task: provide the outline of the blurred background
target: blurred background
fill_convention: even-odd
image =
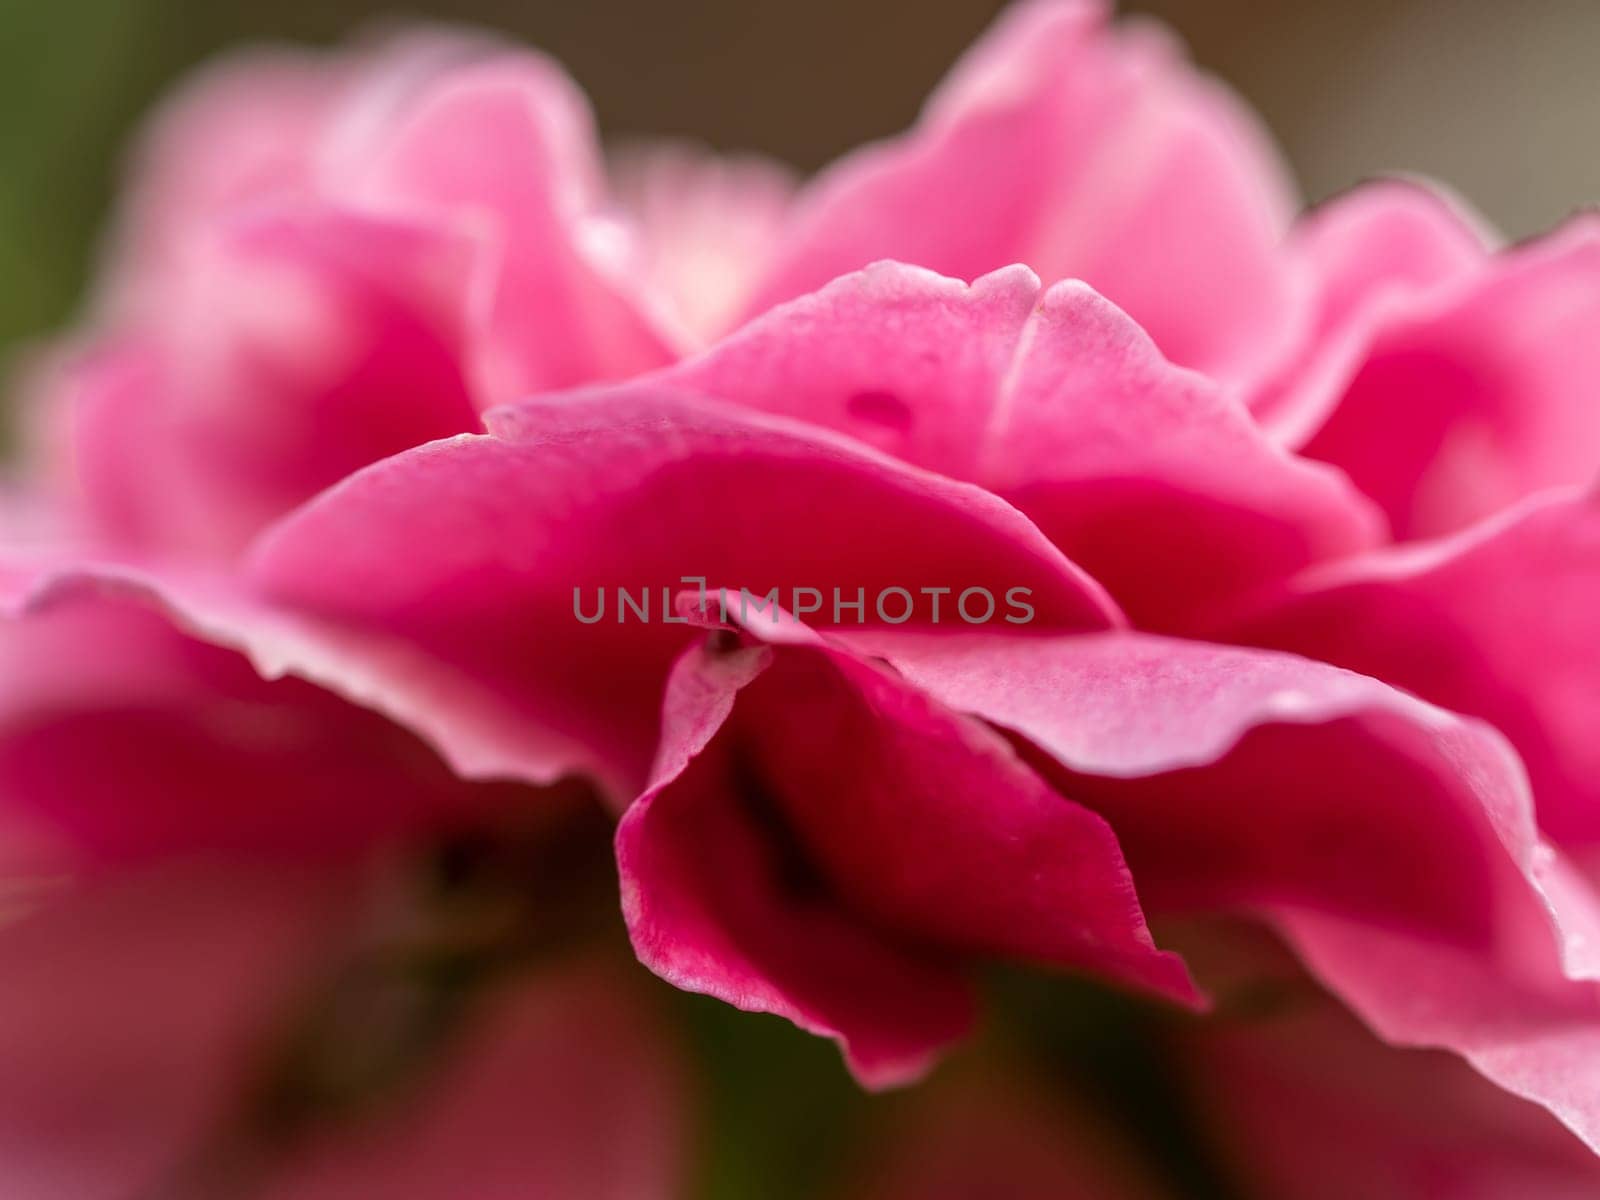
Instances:
[[[67,319],[80,292],[118,171],[120,147],[144,110],[182,72],[221,48],[262,39],[328,42],[377,21],[416,18],[473,22],[522,37],[563,59],[592,97],[607,136],[665,133],[694,136],[721,148],[760,150],[811,170],[858,142],[902,129],[945,68],[1003,6],[998,0],[810,0],[803,5],[743,0],[259,0],[0,0],[0,358]],[[1600,3],[1590,0],[1138,0],[1125,9],[1157,15],[1176,28],[1199,62],[1227,79],[1262,111],[1313,201],[1373,173],[1399,169],[1425,173],[1452,185],[1510,235],[1525,236],[1600,198],[1600,79]]]

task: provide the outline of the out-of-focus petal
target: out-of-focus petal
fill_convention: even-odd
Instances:
[[[1268,440],[1237,400],[1198,374],[1171,365],[1130,318],[1082,283],[1064,282],[1042,292],[1037,277],[1021,266],[999,270],[969,285],[913,266],[884,262],[775,309],[699,357],[639,385],[644,390],[664,384],[838,429],[921,466],[980,483],[1018,505],[1065,551],[1106,585],[1140,625],[1195,628],[1213,609],[1305,564],[1374,545],[1382,532],[1382,516],[1335,471],[1294,457]]]
[[[483,404],[513,400],[528,392],[632,373],[671,360],[677,349],[666,304],[656,302],[631,232],[608,202],[592,118],[584,98],[556,63],[471,33],[423,28],[325,53],[265,51],[223,60],[196,78],[158,113],[140,147],[127,203],[115,232],[101,307],[105,317],[161,323],[175,288],[181,289],[215,228],[277,204],[334,203],[435,226],[440,236],[473,242],[473,336],[466,349],[476,392]]]
[[[194,243],[205,239],[216,224],[260,206],[304,200],[322,191],[323,157],[340,159],[413,91],[448,66],[491,52],[491,40],[456,31],[420,29],[332,53],[273,47],[222,55],[195,73],[156,109],[135,148],[127,191],[113,233],[101,302],[108,316],[158,318],[173,281],[184,273]]]
[[[42,379],[41,403],[58,409],[51,422],[66,426],[70,463],[62,465],[98,533],[123,550],[215,556],[230,554],[267,522],[363,465],[422,442],[478,427],[458,361],[466,299],[466,246],[430,229],[332,208],[295,206],[266,210],[218,229],[169,301],[161,324],[132,326],[66,358]]]
[[[131,334],[60,352],[41,366],[31,378],[30,414],[36,418],[31,448],[37,453],[26,469],[60,510],[75,510],[95,541],[107,538],[135,545],[148,543],[158,522],[148,485],[164,479],[164,471],[146,474],[141,466],[158,460],[162,447],[152,443],[151,415],[157,411],[165,392],[165,358],[157,345]],[[81,480],[92,478],[97,500],[90,504]]]
[[[1487,720],[1508,737],[1528,768],[1541,825],[1557,842],[1576,847],[1600,842],[1600,660],[1600,498],[1588,491],[1548,495],[1483,526],[1441,542],[1397,548],[1308,573],[1230,635],[1238,640],[1300,652],[1384,679],[1436,703]]]
[[[1600,1167],[1592,1152],[1543,1111],[1497,1089],[1457,1059],[1438,1052],[1401,1050],[1386,1046],[1331,1005],[1312,1003],[1259,1019],[1194,1028],[1187,1033],[1196,1110],[1232,1159],[1234,1175],[1263,1195],[1310,1200],[1413,1200],[1420,1196],[1447,1196],[1455,1200],[1581,1200],[1600,1189]]]
[[[1007,1077],[991,1070],[933,1083],[867,1153],[853,1180],[841,1193],[851,1200],[972,1200],[976,1197],[1016,1200],[1153,1200],[1168,1193],[1152,1182],[1131,1148],[1090,1111],[1062,1095],[1047,1093],[1032,1079]]]
[[[677,351],[651,312],[640,283],[627,277],[637,258],[624,228],[607,210],[591,117],[580,93],[555,64],[534,54],[504,56],[453,71],[427,88],[370,143],[360,164],[346,168],[339,193],[384,211],[444,222],[479,241],[480,260],[472,312],[473,378],[481,404],[512,401],[534,392],[636,373],[672,361]]]
[[[463,783],[415,736],[382,717],[300,678],[265,679],[236,645],[270,658],[275,634],[269,617],[213,605],[126,573],[57,568],[20,572],[0,624],[0,783],[3,859],[14,872],[97,871],[218,851],[255,859],[347,860],[408,834],[445,831],[516,802],[521,791],[508,785]],[[327,675],[336,673],[326,657],[317,663]]]
[[[1451,284],[1413,293],[1411,304],[1394,300],[1355,325],[1368,342],[1326,418],[1305,442],[1302,453],[1340,468],[1387,513],[1396,539],[1418,539],[1453,533],[1544,488],[1587,482],[1600,466],[1600,415],[1592,399],[1600,385],[1600,344],[1590,335],[1600,322],[1600,221],[1585,215],[1545,238],[1508,252]]]
[[[668,312],[682,325],[685,344],[706,344],[733,326],[776,247],[796,185],[791,173],[778,163],[753,156],[723,156],[688,143],[648,142],[629,145],[612,157],[612,181],[616,202],[638,236],[640,268],[649,286],[659,292]]]
[[[1596,1152],[1600,1150],[1600,1012],[1592,964],[1573,963],[1566,970],[1573,980],[1548,969],[1527,971],[1521,979],[1479,956],[1314,914],[1286,914],[1278,923],[1309,969],[1385,1040],[1397,1046],[1442,1048],[1459,1054],[1498,1086],[1547,1108]],[[1591,909],[1578,949],[1585,954],[1594,943],[1594,896],[1584,888],[1579,900]],[[1533,929],[1524,931],[1531,957],[1538,950]]]
[[[1302,321],[1301,290],[1280,245],[1295,208],[1284,174],[1255,119],[1228,93],[1190,69],[1160,31],[1140,25],[1107,29],[1107,6],[1094,0],[1045,0],[1013,6],[932,97],[917,128],[897,140],[865,148],[829,169],[801,198],[794,229],[749,310],[754,313],[884,257],[910,262],[968,280],[1011,263],[1024,262],[1047,281],[1082,278],[1134,316],[1173,360],[1236,384],[1256,380],[1287,353]]]
[[[1114,836],[1099,816],[1056,794],[990,729],[943,709],[882,671],[815,641],[796,640],[791,626],[781,647],[725,651],[709,643],[689,648],[669,681],[657,778],[624,817],[616,838],[626,917],[641,960],[671,982],[747,1009],[781,1014],[806,1030],[839,1039],[856,1075],[871,1086],[899,1083],[920,1074],[940,1047],[964,1032],[971,1015],[964,960],[1007,957],[1080,969],[1188,1003],[1198,999],[1180,961],[1154,947]],[[753,620],[746,627],[759,638],[769,630]]]
[[[154,115],[135,156],[132,183],[113,248],[112,307],[139,309],[158,303],[189,242],[229,210],[303,192],[310,184],[311,150],[341,87],[340,72],[324,57],[313,52],[278,50],[252,52],[215,61],[172,95]]]
[[[260,1194],[261,1200],[351,1200],[355,1197],[382,1197],[386,1200],[520,1200],[670,1200],[683,1194],[692,1098],[686,1090],[683,1067],[655,1014],[636,991],[640,981],[601,963],[546,967],[485,997],[447,1059],[421,1081],[421,1090],[354,1128],[332,1131],[295,1153]]]
[[[1424,182],[1396,179],[1365,184],[1313,210],[1296,228],[1288,250],[1303,260],[1315,287],[1315,323],[1298,357],[1251,398],[1252,408],[1263,424],[1284,444],[1299,447],[1324,422],[1386,324],[1410,310],[1427,307],[1441,289],[1459,287],[1488,266],[1495,235],[1457,199]]]
[[[212,1139],[224,1135],[260,1063],[258,1056],[284,1010],[303,999],[311,973],[321,965],[341,912],[340,888],[313,873],[235,864],[175,867],[25,899],[1,896],[0,987],[0,1189],[9,1196],[66,1200],[124,1200],[137,1196],[181,1196]]]
[[[666,619],[669,597],[694,576],[746,586],[758,595],[804,587],[866,598],[864,610],[833,613],[834,621],[878,621],[872,599],[885,589],[1031,589],[1036,628],[1103,628],[1119,619],[1103,592],[1011,507],[984,491],[914,469],[821,430],[656,393],[617,395],[603,390],[517,406],[492,421],[505,437],[461,437],[397,456],[360,473],[284,520],[256,546],[251,574],[271,597],[313,615],[397,639],[454,681],[457,704],[438,703],[436,672],[383,672],[391,697],[410,695],[412,717],[460,770],[546,781],[582,765],[596,770],[625,797],[638,794],[655,743],[661,686],[687,634]],[[471,710],[462,707],[461,687],[480,696]],[[620,605],[619,587],[641,608],[631,613]]]

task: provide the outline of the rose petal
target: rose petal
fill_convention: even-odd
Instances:
[[[1457,198],[1423,181],[1392,179],[1362,185],[1312,211],[1295,230],[1289,250],[1303,260],[1316,285],[1316,323],[1297,360],[1252,398],[1252,407],[1263,424],[1284,444],[1299,447],[1324,423],[1384,327],[1407,312],[1428,307],[1445,288],[1464,286],[1487,266],[1496,236]]]
[[[626,915],[640,960],[677,986],[714,995],[745,1009],[777,1013],[809,1031],[839,1040],[857,1077],[874,1087],[904,1082],[926,1069],[933,1054],[964,1031],[971,1015],[963,959],[1002,956],[1077,968],[1190,1003],[1197,997],[1179,960],[1154,948],[1115,839],[1101,819],[1057,795],[990,730],[929,703],[914,690],[845,654],[794,641],[774,651],[693,646],[681,659],[668,686],[660,766],[651,786],[625,814],[616,839]]]
[[[848,603],[860,588],[868,599],[859,620],[876,621],[872,598],[887,587],[988,588],[997,598],[1013,587],[1030,587],[1038,628],[1102,628],[1117,618],[1102,593],[1010,507],[979,489],[921,473],[825,432],[662,395],[614,395],[603,391],[519,406],[494,418],[505,438],[457,438],[398,456],[359,474],[287,519],[257,545],[252,576],[281,602],[403,643],[411,665],[430,657],[449,680],[456,702],[442,706],[429,671],[373,667],[392,703],[402,704],[458,769],[545,782],[580,766],[598,770],[623,797],[638,794],[656,737],[660,689],[686,631],[664,621],[668,599],[691,576],[740,581],[751,589],[838,588]],[[648,607],[650,621],[639,620],[617,604],[617,587]],[[598,623],[581,622],[599,588],[612,604]],[[464,689],[479,696],[467,711]]]
[[[1310,970],[1385,1040],[1398,1046],[1435,1047],[1456,1052],[1497,1085],[1546,1108],[1600,1154],[1600,1053],[1600,1011],[1592,978],[1574,981],[1551,978],[1535,987],[1479,957],[1311,914],[1293,914],[1280,924]]]
[[[1454,532],[1544,488],[1585,482],[1600,464],[1600,419],[1591,400],[1600,381],[1600,348],[1588,334],[1600,320],[1600,222],[1581,216],[1545,239],[1506,253],[1458,285],[1425,291],[1418,302],[1389,310],[1330,415],[1303,447],[1304,454],[1339,467],[1386,511],[1398,539],[1426,538]]]
[[[1307,575],[1231,634],[1241,640],[1304,653],[1382,678],[1436,703],[1487,720],[1509,738],[1529,770],[1542,827],[1559,843],[1586,847],[1600,841],[1600,748],[1593,733],[1600,718],[1600,631],[1594,627],[1600,583],[1600,499],[1590,492],[1545,495],[1505,517],[1441,542],[1378,553]]]
[[[958,66],[929,102],[919,126],[900,138],[861,150],[832,167],[802,198],[794,232],[748,311],[755,313],[884,257],[915,263],[968,280],[1011,263],[1026,263],[1049,283],[1067,276],[1084,279],[1135,317],[1173,360],[1236,383],[1256,378],[1287,351],[1300,319],[1298,286],[1278,246],[1293,213],[1292,191],[1261,129],[1235,98],[1189,68],[1160,32],[1144,25],[1108,30],[1104,3],[1067,1],[1017,4]]]
[[[622,232],[604,211],[598,154],[591,119],[581,95],[555,64],[531,53],[495,59],[450,72],[428,89],[369,146],[366,161],[346,171],[340,191],[378,209],[446,221],[480,240],[482,259],[475,295],[474,377],[481,402],[507,402],[532,392],[639,372],[671,361],[677,354],[634,287],[621,277],[628,257],[617,244]]]
[[[265,679],[234,645],[253,643],[267,656],[276,636],[270,617],[159,585],[132,573],[79,569],[33,572],[12,589],[9,614],[0,624],[0,673],[8,682],[0,709],[0,794],[4,794],[5,856],[15,869],[28,871],[99,870],[208,852],[228,852],[248,858],[348,858],[407,833],[438,832],[526,797],[510,785],[464,784],[424,745],[397,725],[300,678]]]
[[[618,206],[637,230],[643,271],[665,307],[684,328],[679,340],[685,345],[703,345],[733,326],[776,246],[796,187],[790,171],[776,162],[753,156],[722,156],[685,142],[644,142],[625,147],[611,162],[612,183]]]
[[[221,214],[240,205],[302,192],[309,185],[312,147],[344,84],[339,70],[321,54],[294,51],[256,51],[216,60],[173,93],[151,118],[135,157],[136,168],[116,239],[112,307],[123,312],[142,310],[161,303],[168,275],[182,263],[186,243]]]
[[[150,339],[125,335],[104,338],[86,347],[59,355],[36,374],[29,400],[38,430],[36,462],[29,464],[40,488],[58,509],[72,512],[94,543],[106,540],[137,546],[159,541],[165,521],[160,502],[166,471],[149,471],[148,464],[161,461],[167,452],[151,423],[167,390],[165,354]]]
[[[1209,610],[1307,563],[1376,544],[1383,518],[1336,473],[1293,457],[1268,441],[1238,402],[1202,377],[1170,365],[1133,321],[1082,283],[1060,283],[1042,294],[1036,276],[1021,266],[998,271],[969,285],[902,264],[880,263],[762,316],[705,354],[639,386],[668,385],[839,429],[920,466],[980,483],[1018,504],[1059,546],[1109,587],[1140,624],[1168,628],[1200,624]]]
[[[1057,788],[1109,819],[1150,907],[1196,911],[1241,905],[1270,916],[1318,977],[1391,1042],[1455,1049],[1504,1087],[1547,1106],[1593,1145],[1600,1146],[1600,1086],[1579,1064],[1593,1060],[1600,1023],[1593,981],[1600,977],[1600,899],[1569,863],[1539,838],[1521,766],[1493,729],[1443,712],[1368,678],[1288,655],[1120,634],[1015,644],[984,635],[959,639],[875,633],[833,635],[887,659],[911,681],[956,710],[976,713],[1025,738],[1045,764],[1059,764]]]
[[[593,1200],[668,1200],[682,1194],[689,1119],[683,1067],[637,988],[639,980],[599,963],[547,968],[488,997],[448,1061],[425,1078],[423,1093],[354,1129],[334,1130],[295,1153],[261,1194],[262,1200],[349,1200],[360,1195],[395,1200],[519,1200],[531,1196]]]
[[[69,410],[73,457],[70,469],[97,529],[122,548],[211,555],[230,554],[267,522],[363,465],[425,441],[478,427],[458,364],[467,264],[462,243],[424,228],[329,207],[267,209],[218,231],[181,285],[175,284],[160,326],[129,328],[63,365],[48,383],[43,402]]]
[[[138,140],[128,191],[115,227],[103,306],[108,316],[159,319],[173,278],[185,272],[192,245],[230,215],[286,201],[299,202],[323,192],[324,157],[343,161],[414,90],[449,65],[489,53],[492,41],[462,32],[422,29],[363,42],[335,53],[289,49],[256,49],[220,56],[196,72],[159,105]]]
[[[71,1200],[123,1200],[132,1195],[175,1195],[208,1141],[225,1129],[258,1064],[262,1039],[292,1002],[302,1001],[308,975],[321,964],[342,903],[338,886],[312,873],[233,864],[166,868],[66,892],[47,892],[22,914],[9,912],[0,939],[0,1186],[8,1195]]]
[[[1329,1005],[1314,1005],[1264,1019],[1192,1030],[1196,1100],[1219,1140],[1231,1150],[1237,1178],[1251,1180],[1263,1193],[1312,1200],[1343,1200],[1355,1194],[1371,1200],[1408,1200],[1424,1193],[1470,1200],[1521,1200],[1525,1197],[1572,1200],[1593,1195],[1600,1182],[1600,1168],[1591,1152],[1544,1113],[1501,1092],[1454,1058],[1431,1052],[1395,1051]]]
[[[1234,904],[1305,907],[1348,914],[1467,944],[1489,944],[1506,905],[1540,908],[1541,850],[1520,771],[1508,748],[1493,734],[1367,678],[1292,656],[1131,634],[1025,641],[980,634],[941,638],[873,632],[840,634],[854,647],[883,656],[914,683],[957,711],[971,712],[1018,734],[1059,767],[1061,789],[1110,819],[1151,902],[1190,909]]]

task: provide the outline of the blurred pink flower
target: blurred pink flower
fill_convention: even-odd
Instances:
[[[847,158],[797,193],[783,171],[755,159],[721,160],[686,147],[634,148],[609,181],[584,98],[553,62],[484,38],[425,31],[336,53],[252,53],[208,69],[165,106],[145,136],[86,332],[41,371],[39,420],[56,467],[86,500],[88,533],[140,551],[229,557],[270,520],[361,466],[412,445],[478,427],[475,412],[534,392],[636,374],[674,361],[769,307],[886,257],[969,278],[1021,261],[1045,279],[1083,278],[1141,322],[1168,356],[1242,388],[1288,357],[1308,313],[1300,263],[1278,251],[1294,207],[1280,169],[1252,117],[1221,89],[1191,73],[1158,29],[1110,26],[1096,0],[1019,5],[954,69],[913,131]]]

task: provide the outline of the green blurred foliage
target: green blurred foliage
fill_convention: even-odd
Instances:
[[[100,221],[113,147],[125,132],[127,111],[138,104],[163,72],[156,61],[152,31],[138,5],[110,0],[54,0],[50,3],[4,0],[0,22],[0,227],[0,346],[9,346],[62,320],[77,295],[91,254],[92,231]]]

